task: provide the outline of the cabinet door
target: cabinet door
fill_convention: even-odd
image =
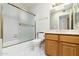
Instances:
[[[73,44],[65,43],[60,43],[60,55],[63,56],[76,56],[77,45]]]
[[[57,56],[58,54],[58,42],[50,40],[45,40],[45,51],[47,55],[53,56]]]

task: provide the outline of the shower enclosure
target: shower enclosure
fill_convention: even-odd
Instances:
[[[35,15],[24,10],[18,7],[13,4],[2,4],[2,12],[3,26],[3,47],[7,47],[10,46],[24,42],[32,40],[35,38],[35,19],[34,21]]]

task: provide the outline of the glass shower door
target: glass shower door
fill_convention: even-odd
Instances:
[[[8,4],[3,4],[3,47],[11,46],[17,44],[27,41],[29,41],[35,38],[35,24],[34,17],[36,17],[32,15],[25,11],[15,7],[15,6]]]
[[[35,22],[34,18],[36,18],[32,15],[23,11],[20,11],[20,16],[19,14],[20,18],[19,23],[19,30],[20,28],[19,33],[18,37],[19,36],[18,38],[21,40],[19,41],[29,41],[35,38]]]
[[[3,21],[3,47],[9,46],[15,44],[19,42],[18,38],[17,37],[18,33],[18,29],[19,25],[18,24],[19,18],[19,14],[18,9],[8,4],[2,4],[3,10],[2,8]]]

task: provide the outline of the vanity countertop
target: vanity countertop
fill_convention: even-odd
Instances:
[[[50,31],[44,33],[56,34],[62,34],[73,35],[79,35],[79,31],[67,30],[63,30],[59,31],[57,30],[54,30]]]

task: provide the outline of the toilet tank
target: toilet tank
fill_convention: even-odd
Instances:
[[[37,34],[37,38],[40,39],[44,39],[45,33],[43,32],[38,32]]]

